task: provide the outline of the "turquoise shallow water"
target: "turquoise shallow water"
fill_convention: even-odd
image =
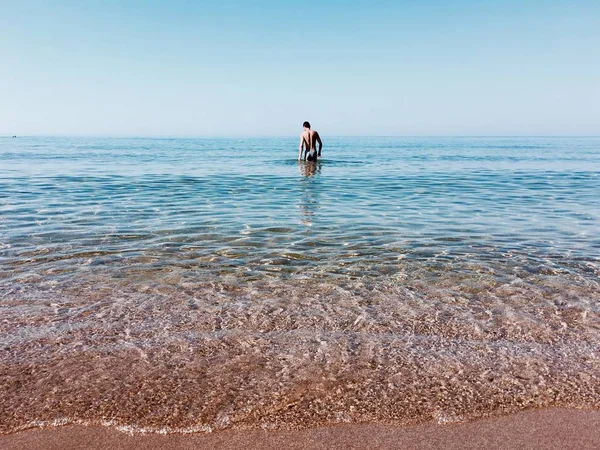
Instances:
[[[0,358],[4,379],[4,431],[59,420],[109,423],[136,429],[197,430],[233,426],[297,426],[348,421],[458,420],[534,406],[565,404],[578,407],[597,406],[599,356],[595,347],[600,331],[600,138],[326,138],[322,160],[315,164],[296,161],[297,139],[137,139],[0,137],[0,317],[3,349]]]
[[[2,162],[0,242],[7,265],[32,256],[28,269],[51,268],[58,257],[63,271],[80,271],[80,254],[96,253],[89,264],[108,266],[114,258],[139,266],[138,257],[160,258],[159,265],[197,263],[198,277],[243,269],[239,276],[259,276],[274,271],[291,275],[322,274],[359,276],[368,267],[372,276],[392,273],[399,256],[431,263],[469,258],[484,264],[502,261],[506,254],[519,254],[535,265],[563,268],[596,264],[600,255],[600,216],[599,139],[472,139],[330,138],[323,159],[316,165],[296,162],[295,140],[279,139],[219,140],[83,139],[20,138],[0,140]]]

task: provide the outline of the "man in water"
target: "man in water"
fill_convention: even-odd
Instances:
[[[309,161],[317,161],[317,157],[321,157],[322,142],[319,135],[317,131],[311,129],[310,123],[306,120],[303,124],[304,131],[302,133],[300,138],[299,155],[298,160],[302,160],[303,152],[305,149],[304,160]],[[318,144],[318,153],[315,147],[315,142],[319,143]]]

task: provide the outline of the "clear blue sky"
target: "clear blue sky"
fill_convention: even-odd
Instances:
[[[0,1],[0,135],[115,135],[188,136],[297,135],[305,119],[324,135],[600,135],[600,0],[408,1],[225,1],[139,1],[115,0],[93,1]]]

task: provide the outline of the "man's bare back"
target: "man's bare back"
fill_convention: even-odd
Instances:
[[[300,141],[298,161],[299,160],[317,161],[317,156],[320,157],[322,148],[322,142],[319,135],[317,131],[311,130],[309,122],[304,122],[303,126],[304,130],[300,137]],[[314,144],[318,143],[318,152],[316,149]],[[303,156],[303,151],[305,152]]]

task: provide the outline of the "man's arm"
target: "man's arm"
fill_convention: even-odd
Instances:
[[[322,143],[322,142],[318,133],[316,133],[315,137],[318,144],[318,156],[321,157]]]
[[[305,142],[303,137],[301,134],[300,139],[299,151],[298,160],[300,160],[302,159],[302,155],[303,151],[304,143]]]

